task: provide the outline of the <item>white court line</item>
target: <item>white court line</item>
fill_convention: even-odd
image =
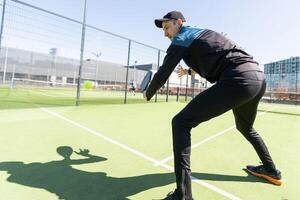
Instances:
[[[45,96],[52,97],[56,97],[56,96],[44,93],[45,92],[37,91],[28,91],[30,92],[38,94]]]
[[[29,92],[38,94],[49,97],[58,98],[73,97],[74,95],[72,96],[67,94],[55,92],[51,91],[50,93],[52,93],[52,94],[48,94],[41,89],[35,90],[28,89],[22,88],[18,88],[26,92]],[[41,107],[33,103],[28,101],[28,103],[34,104],[35,106],[39,107]],[[58,95],[51,95],[54,93]]]
[[[55,93],[58,95],[51,95],[56,92],[51,91],[52,94],[48,94],[45,92],[38,90],[39,91],[33,90],[29,90],[29,92],[40,94],[44,96],[52,97],[57,98],[74,97],[66,94],[60,93]]]
[[[75,92],[73,92],[74,94],[66,94],[63,92],[69,93],[69,91],[60,91],[60,92],[54,89],[46,90],[40,89],[37,91],[42,92],[46,94],[48,92],[53,93],[51,94],[56,94],[51,96],[56,97],[63,97],[61,96],[68,97],[74,97],[75,94]]]
[[[193,149],[200,146],[201,145],[208,142],[213,139],[226,133],[235,128],[235,125],[234,125],[230,127],[211,136],[210,136],[207,138],[191,146],[191,149]],[[169,156],[156,163],[154,163],[154,166],[158,166],[167,162],[173,159],[174,158],[173,155],[171,156]],[[260,113],[256,116],[260,116],[263,115],[267,113],[267,111],[266,111],[262,113]],[[272,108],[271,110],[273,110]],[[268,111],[270,111],[269,109]]]
[[[41,110],[56,117],[65,121],[75,126],[95,135],[109,142],[126,150],[140,157],[153,163],[158,163],[159,161],[136,150],[119,142],[108,137],[101,133],[82,125],[57,113],[49,110],[45,108],[40,108]],[[221,189],[206,182],[202,180],[198,179],[194,177],[191,177],[193,182],[194,182],[211,190],[232,200],[240,200],[242,199],[238,197]],[[163,164],[158,165],[168,170],[173,172],[173,167],[170,166],[166,164],[162,163]]]
[[[20,89],[26,92],[34,93],[49,97],[56,97],[56,96],[48,94],[44,93],[46,92],[36,91],[30,90],[22,88]],[[29,103],[34,104],[32,102],[26,101]],[[17,95],[16,95],[14,96],[19,96]]]

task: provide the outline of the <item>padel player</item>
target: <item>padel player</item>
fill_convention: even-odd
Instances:
[[[221,34],[211,30],[199,28],[184,26],[185,19],[181,12],[173,11],[168,13],[161,19],[156,19],[154,24],[158,27],[163,29],[164,33],[171,41],[162,65],[154,76],[143,96],[149,101],[160,87],[162,87],[170,75],[181,59],[194,71],[215,85],[199,94],[192,100],[172,120],[172,127],[174,163],[177,187],[175,191],[167,196],[165,200],[192,200],[190,160],[191,144],[191,129],[203,122],[209,120],[226,112],[232,109],[235,119],[236,127],[251,144],[253,146],[262,162],[262,165],[254,166],[250,165],[246,166],[246,170],[253,175],[261,177],[266,179],[272,183],[278,185],[282,185],[281,172],[276,167],[264,142],[253,126],[256,117],[258,104],[264,93],[266,88],[266,84],[264,75],[257,63],[251,56],[233,42]]]

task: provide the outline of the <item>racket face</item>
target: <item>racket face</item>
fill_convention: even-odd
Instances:
[[[144,77],[144,78],[141,84],[141,92],[147,91],[145,90],[147,89],[152,77],[152,72],[150,71],[148,71]]]

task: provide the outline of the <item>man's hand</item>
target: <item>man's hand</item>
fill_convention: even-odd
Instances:
[[[187,74],[188,74],[188,70],[181,67],[183,66],[179,65],[177,68],[178,72],[177,73],[179,78]]]
[[[76,154],[88,157],[89,155],[90,157],[89,150],[87,149],[82,149],[84,150],[80,149],[79,148],[80,152],[77,152],[75,151]]]

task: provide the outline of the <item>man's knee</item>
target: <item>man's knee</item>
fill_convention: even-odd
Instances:
[[[236,128],[239,132],[243,133],[247,132],[247,130],[246,126],[241,123],[236,123]]]
[[[243,123],[236,123],[236,127],[239,132],[242,133],[247,140],[251,140],[251,138],[256,138],[258,135],[254,128],[253,127]]]
[[[183,115],[182,113],[178,113],[177,115],[173,117],[172,122],[172,128],[175,129],[187,129],[189,130],[197,126],[201,122],[195,122],[188,116]]]
[[[172,127],[184,126],[186,122],[185,121],[182,115],[183,114],[178,113],[180,114],[175,115],[172,120]]]

